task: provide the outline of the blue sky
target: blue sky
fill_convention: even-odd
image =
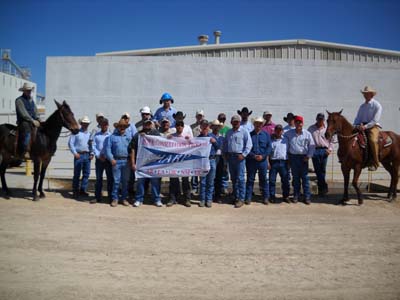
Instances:
[[[221,42],[238,42],[304,38],[332,42],[342,43],[400,51],[400,0],[350,1],[318,0],[292,1],[287,0],[277,1],[212,1],[208,0],[190,1],[177,0],[171,1],[91,1],[57,0],[53,1],[37,0],[12,0],[0,2],[0,48],[12,49],[12,57],[20,66],[29,66],[32,71],[32,80],[38,83],[38,92],[45,93],[46,56],[91,56],[98,52],[190,45],[197,44],[197,35],[208,34],[212,39],[212,33],[216,28],[222,31]]]

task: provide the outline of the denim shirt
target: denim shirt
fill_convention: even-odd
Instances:
[[[209,156],[215,156],[217,154],[217,150],[220,149],[221,146],[220,141],[213,133],[208,133],[207,135],[203,135],[203,134],[198,135],[198,137],[208,137],[213,138],[217,141],[214,143],[212,143],[212,145]]]
[[[71,152],[74,155],[81,152],[92,152],[92,150],[89,142],[90,138],[90,133],[87,129],[87,131],[83,131],[82,127],[79,132],[75,135],[71,135],[69,139],[68,145]]]
[[[170,122],[170,126],[171,128],[175,127],[175,119],[173,118],[173,114],[176,114],[176,109],[171,106],[167,111],[165,110],[163,106],[159,108],[158,108],[154,115],[153,120],[154,121],[160,122],[164,117],[168,118]]]
[[[232,129],[230,129],[227,133],[224,141],[223,152],[226,153],[231,153],[242,154],[243,156],[247,156],[251,150],[252,146],[252,140],[250,134],[246,129],[239,127],[239,128],[236,132]]]
[[[246,157],[249,159],[254,159],[256,154],[257,155],[262,155],[262,160],[264,160],[270,155],[271,151],[271,139],[269,135],[269,134],[262,130],[257,134],[254,130],[250,133],[250,134],[252,141],[253,146],[248,156]]]
[[[296,129],[292,129],[285,133],[285,135],[289,142],[289,146],[288,150],[289,154],[300,155],[306,155],[311,158],[314,154],[315,146],[314,140],[310,132],[305,129],[302,129],[302,132],[299,134],[296,133]]]
[[[128,157],[128,147],[131,140],[131,139],[126,133],[122,135],[121,136],[119,132],[118,133],[114,133],[110,135],[106,143],[105,144],[105,150],[106,158],[110,161],[114,159],[114,157]]]
[[[101,154],[102,155],[105,155],[104,146],[104,142],[107,137],[111,135],[112,134],[108,131],[104,132],[99,131],[94,135],[93,142],[93,150],[96,158],[99,158]]]

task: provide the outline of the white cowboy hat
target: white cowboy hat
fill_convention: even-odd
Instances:
[[[373,88],[369,86],[365,86],[363,90],[360,90],[360,92],[364,94],[365,93],[373,93],[375,96],[377,92]]]
[[[151,111],[149,107],[148,106],[144,106],[144,107],[140,109],[140,113],[143,114],[151,114]]]
[[[26,82],[25,82],[21,88],[19,88],[19,91],[30,91],[34,90],[35,87]]]
[[[261,117],[260,116],[253,119],[253,124],[257,122],[262,123],[264,123],[266,121]]]
[[[88,116],[84,116],[84,117],[80,119],[80,123],[83,124],[81,123],[90,124],[91,123],[89,117]]]
[[[96,119],[100,117],[103,117],[104,119],[105,115],[101,112],[100,112],[96,114]]]
[[[224,125],[217,119],[213,120],[210,124],[212,126],[218,126],[222,127]]]

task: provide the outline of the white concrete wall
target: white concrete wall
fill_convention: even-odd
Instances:
[[[48,57],[47,62],[46,84],[47,114],[56,109],[52,99],[65,100],[69,103],[77,118],[87,114],[93,121],[97,112],[104,112],[112,122],[117,121],[122,113],[126,111],[130,112],[135,122],[139,119],[139,108],[147,104],[154,112],[159,106],[158,100],[163,92],[170,92],[175,100],[174,106],[187,114],[186,123],[193,122],[196,109],[204,109],[207,119],[214,120],[219,112],[225,112],[229,117],[245,105],[254,112],[252,116],[262,115],[263,110],[271,110],[275,123],[283,123],[282,117],[288,112],[304,115],[307,127],[313,123],[317,112],[334,111],[344,108],[343,114],[352,121],[359,105],[364,101],[359,91],[366,85],[371,85],[378,90],[377,99],[383,104],[384,110],[381,124],[388,130],[400,131],[400,100],[397,92],[400,81],[400,66],[384,66],[377,63],[356,63],[325,61],[310,61],[275,59],[242,59],[171,57]],[[55,162],[68,161],[67,165],[73,159],[60,151],[55,158]],[[65,146],[65,141],[60,140],[60,147]],[[68,176],[73,173],[67,170]]]

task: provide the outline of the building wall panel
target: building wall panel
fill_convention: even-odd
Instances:
[[[172,57],[51,57],[47,59],[46,88],[48,99],[67,100],[77,117],[88,115],[93,121],[97,112],[105,112],[112,123],[117,121],[124,111],[130,112],[135,122],[139,119],[139,108],[146,105],[154,111],[159,107],[158,100],[163,92],[169,92],[174,96],[176,108],[187,113],[186,122],[193,123],[196,109],[204,109],[207,118],[213,120],[220,111],[230,116],[245,105],[254,111],[252,116],[261,115],[264,110],[271,110],[275,123],[282,123],[283,116],[290,112],[304,115],[306,127],[313,123],[317,112],[338,111],[343,108],[345,116],[352,121],[359,105],[364,101],[359,90],[368,84],[378,89],[377,99],[383,104],[384,110],[382,124],[385,129],[398,131],[400,127],[400,107],[397,86],[400,81],[400,65],[389,65],[370,63],[292,59],[248,59]],[[72,165],[72,156],[67,152],[60,152],[55,158],[55,163],[70,160]],[[46,113],[51,113],[55,108],[53,101],[47,101]],[[66,138],[60,140],[61,145],[66,146]],[[337,160],[333,158],[335,165]]]

